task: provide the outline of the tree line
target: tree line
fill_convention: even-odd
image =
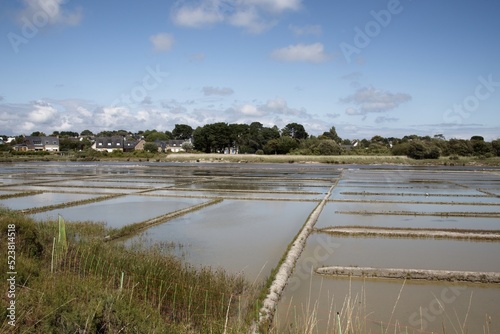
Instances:
[[[241,154],[289,154],[312,155],[338,155],[342,154],[359,155],[404,155],[416,159],[435,159],[441,156],[467,156],[486,157],[500,156],[500,138],[489,142],[484,140],[483,136],[473,136],[469,139],[447,139],[441,134],[437,134],[432,137],[428,136],[409,135],[402,138],[375,136],[370,139],[343,139],[338,135],[333,125],[329,130],[318,136],[309,135],[302,124],[296,123],[290,123],[281,129],[276,126],[268,127],[259,122],[254,122],[250,124],[230,124],[223,122],[218,122],[200,126],[194,129],[186,124],[176,124],[172,131],[145,130],[134,133],[124,130],[102,131],[96,134],[89,130],[85,130],[80,133],[69,131],[54,131],[50,136],[58,136],[60,140],[60,150],[64,151],[89,149],[92,144],[92,139],[96,137],[103,137],[120,136],[132,139],[143,139],[150,144],[147,148],[153,152],[155,148],[155,142],[173,139],[182,140],[191,140],[193,149],[200,152],[211,153],[221,153],[229,149],[236,151]],[[45,133],[36,131],[30,135],[34,136],[45,136]],[[23,141],[20,135],[14,143]]]

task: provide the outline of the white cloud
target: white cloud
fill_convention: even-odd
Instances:
[[[322,43],[306,44],[302,44],[301,43],[294,45],[290,45],[284,48],[274,50],[271,54],[271,57],[275,59],[280,61],[293,62],[303,62],[320,63],[325,61],[331,58],[324,51],[324,47]]]
[[[315,25],[297,26],[290,24],[288,28],[297,36],[312,35],[318,36],[322,34],[322,29],[320,25]]]
[[[154,50],[159,52],[164,51],[170,51],[174,43],[174,38],[172,34],[168,33],[158,33],[158,34],[150,36],[149,40],[153,45]]]
[[[221,23],[229,24],[236,27],[240,27],[251,33],[260,33],[269,29],[277,23],[277,17],[282,13],[288,11],[298,11],[301,7],[301,0],[200,0],[187,3],[186,1],[178,2],[171,11],[171,17],[174,23],[181,26],[193,28],[201,28],[210,26]]]
[[[47,23],[45,24],[57,25],[55,24],[64,25],[69,25],[71,26],[78,25],[81,21],[83,17],[83,10],[79,7],[71,11],[64,8],[63,4],[68,1],[64,0],[23,0],[24,7],[18,14],[18,19],[22,25],[26,19],[31,23],[35,18],[39,20],[46,19]]]
[[[206,86],[202,89],[205,96],[215,95],[219,95],[223,96],[230,95],[234,93],[233,89],[225,87],[223,88],[214,87],[208,86]]]
[[[236,12],[228,18],[228,22],[233,26],[245,28],[249,32],[257,34],[265,31],[269,29],[276,24],[275,20],[270,21],[265,21],[260,17],[255,8],[248,8]]]
[[[182,26],[194,28],[199,28],[222,22],[224,21],[224,16],[223,12],[219,6],[219,1],[213,0],[205,0],[194,6],[192,5],[183,5],[172,10],[172,18],[175,23]]]
[[[259,6],[269,11],[275,12],[279,13],[285,11],[298,11],[301,7],[301,0],[247,0],[246,3],[250,5],[254,5]]]
[[[239,110],[243,115],[250,116],[259,116],[263,115],[263,112],[258,110],[259,109],[255,106],[250,104],[246,104],[242,106],[241,107]]]
[[[362,87],[353,94],[345,98],[340,99],[340,102],[347,103],[351,103],[356,105],[359,109],[349,108],[346,110],[346,114],[351,115],[365,115],[368,113],[374,113],[385,112],[396,108],[403,103],[411,100],[411,95],[404,93],[393,93],[374,88],[375,87]]]
[[[34,122],[37,123],[46,123],[55,119],[57,112],[57,110],[49,104],[44,101],[37,101],[34,105],[34,110],[29,113],[29,120]]]

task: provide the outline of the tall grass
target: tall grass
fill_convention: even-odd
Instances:
[[[240,276],[229,275],[222,270],[209,268],[194,268],[165,253],[161,246],[145,249],[140,245],[130,248],[102,241],[102,236],[110,232],[103,225],[89,222],[66,225],[68,246],[66,255],[54,264],[54,273],[50,269],[53,239],[58,236],[59,227],[57,221],[48,221],[35,224],[33,220],[19,213],[0,208],[0,227],[4,232],[9,224],[15,224],[17,232],[17,259],[16,327],[13,328],[4,321],[0,328],[0,332],[31,333],[208,333],[241,333],[246,331],[247,325],[245,321],[249,296],[253,295],[251,286]],[[0,314],[6,319],[6,300],[2,299]],[[0,267],[3,272],[8,271],[3,260]]]

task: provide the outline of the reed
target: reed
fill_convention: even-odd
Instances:
[[[0,229],[5,230],[8,224],[15,224],[18,231],[17,265],[19,286],[16,292],[17,318],[15,332],[38,333],[112,332],[131,333],[240,333],[246,330],[247,324],[238,319],[244,319],[249,296],[254,295],[251,285],[240,276],[230,275],[220,269],[194,268],[155,247],[145,249],[140,244],[130,249],[116,243],[107,243],[102,240],[102,231],[111,232],[101,225],[86,223],[66,223],[67,253],[54,263],[54,275],[50,275],[53,239],[59,229],[56,221],[35,222],[31,219],[17,212],[0,208]],[[9,333],[9,326],[5,322],[0,328],[1,333]],[[4,299],[1,314],[5,316]],[[1,269],[6,272],[5,264],[1,263]]]

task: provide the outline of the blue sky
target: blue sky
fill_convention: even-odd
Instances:
[[[317,135],[334,125],[342,138],[370,138],[375,135],[400,137],[411,134],[428,135],[443,134],[448,138],[467,138],[479,134],[490,140],[500,138],[500,3],[494,0],[458,1],[391,0],[387,1],[351,0],[227,0],[139,1],[23,0],[2,2],[0,13],[0,134],[15,135],[40,131],[125,130],[172,130],[176,123],[188,124],[194,127],[214,122],[247,123],[258,121],[267,126],[276,125],[281,128],[292,121],[302,124],[310,134]]]

